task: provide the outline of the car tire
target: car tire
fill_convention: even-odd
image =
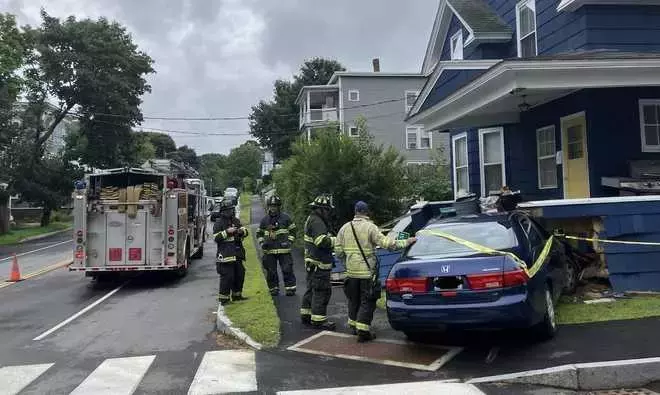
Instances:
[[[579,279],[579,274],[578,269],[575,263],[568,261],[565,265],[564,269],[565,273],[564,288],[562,293],[568,295],[574,294],[577,288]]]
[[[536,331],[540,340],[548,340],[553,338],[556,334],[558,329],[556,319],[556,314],[552,291],[550,285],[547,285],[543,295],[544,299],[544,312],[543,319],[538,325],[537,323]]]

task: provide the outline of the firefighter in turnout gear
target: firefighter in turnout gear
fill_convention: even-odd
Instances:
[[[278,196],[274,195],[267,199],[268,214],[261,220],[257,235],[263,254],[262,264],[266,272],[267,282],[271,295],[275,296],[279,294],[279,279],[277,267],[279,262],[282,272],[286,295],[289,296],[294,296],[296,292],[296,279],[293,268],[293,259],[291,253],[292,244],[295,240],[294,234],[296,226],[289,215],[281,211],[282,201]]]
[[[220,204],[219,216],[217,216],[213,227],[214,239],[217,245],[216,271],[220,275],[219,284],[219,291],[218,298],[222,305],[225,305],[231,301],[238,301],[247,299],[242,294],[243,287],[245,276],[245,269],[243,262],[245,259],[245,252],[242,241],[248,234],[247,229],[241,225],[240,220],[236,217],[234,204],[229,200],[225,200]]]
[[[335,323],[327,320],[327,307],[330,300],[332,290],[331,283],[331,271],[334,263],[333,250],[336,238],[331,235],[329,225],[331,210],[335,209],[327,196],[319,196],[310,204],[312,211],[306,221],[304,230],[305,258],[305,265],[307,273],[307,288],[302,300],[300,312],[302,323],[321,329],[330,330],[335,330]]]
[[[360,201],[355,204],[355,216],[353,220],[342,226],[338,233],[335,251],[338,257],[346,259],[346,279],[344,285],[344,289],[348,302],[348,324],[358,337],[358,343],[372,340],[376,337],[370,329],[377,301],[381,295],[381,286],[378,280],[378,263],[375,252],[376,246],[392,250],[402,249],[414,243],[416,239],[412,238],[405,240],[394,240],[383,235],[378,227],[368,218],[368,205],[364,202]]]

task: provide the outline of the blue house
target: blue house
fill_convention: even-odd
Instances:
[[[617,196],[619,191],[604,185],[604,177],[631,177],[631,163],[660,159],[660,0],[440,0],[436,17],[422,67],[422,74],[431,74],[407,118],[408,125],[423,125],[425,130],[449,133],[452,178],[456,197],[469,193],[485,196],[505,185],[522,192],[525,199],[534,200]]]

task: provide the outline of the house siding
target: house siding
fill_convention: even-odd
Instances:
[[[486,71],[487,70],[463,70],[449,69],[443,71],[432,90],[420,108],[419,112],[426,110],[436,104],[461,87],[467,84]]]
[[[447,35],[444,42],[440,60],[443,61],[451,60],[451,43],[450,45],[451,38],[459,29],[463,31],[463,37],[464,41],[467,39],[468,33],[458,18],[454,15],[453,15],[449,26]],[[464,48],[464,58],[467,58],[467,48]]]
[[[414,90],[421,91],[426,79],[422,77],[359,77],[341,76],[341,80],[343,103],[344,103],[343,116],[345,131],[361,116],[365,117],[369,131],[374,137],[375,143],[387,146],[392,146],[405,156],[407,161],[418,162],[431,161],[433,150],[408,150],[405,143],[405,104],[403,100],[398,100],[375,105],[364,105],[402,98],[406,91]],[[447,136],[438,132],[433,132],[432,139],[433,149],[442,149],[444,158],[448,157],[448,149]],[[355,102],[348,101],[348,90],[358,90],[360,101]]]
[[[587,37],[587,49],[598,49],[602,48],[636,52],[660,52],[660,6],[642,6],[629,5],[625,6],[590,6],[584,7],[588,26]]]

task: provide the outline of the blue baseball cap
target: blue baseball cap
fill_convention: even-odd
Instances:
[[[368,212],[368,205],[366,202],[362,201],[358,201],[355,205],[355,212],[357,213],[361,213],[363,214]]]

